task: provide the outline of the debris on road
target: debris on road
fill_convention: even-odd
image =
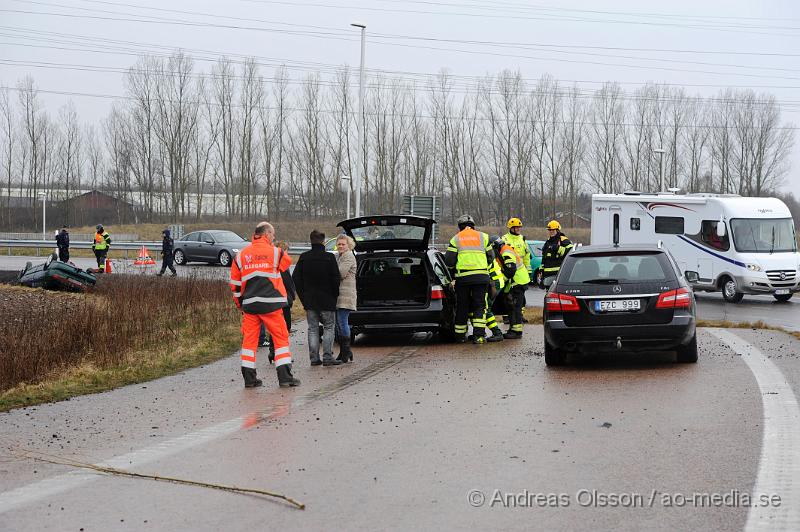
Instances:
[[[242,494],[251,494],[280,499],[301,510],[305,510],[305,504],[279,493],[253,488],[243,488],[234,486],[203,482],[164,476],[137,473],[115,468],[86,463],[34,451],[20,452],[21,457],[48,463],[86,469],[108,474],[122,476],[196,486]]]

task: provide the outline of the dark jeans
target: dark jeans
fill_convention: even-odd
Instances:
[[[456,280],[455,290],[456,296],[455,331],[456,335],[461,336],[466,335],[467,329],[467,322],[469,314],[472,314],[473,335],[477,336],[485,336],[485,317],[484,310],[486,302],[486,296],[488,289],[488,282],[484,283],[466,283]]]
[[[174,257],[172,253],[164,253],[162,259],[162,266],[160,272],[163,275],[168,268],[174,276],[176,274],[176,270],[173,264],[174,260]]]
[[[95,249],[94,252],[97,261],[98,269],[104,272],[105,268],[105,262],[108,251],[107,249],[99,250]]]
[[[59,247],[58,250],[59,260],[62,262],[68,262],[69,260],[69,248],[67,247]]]
[[[328,358],[332,358],[333,346],[335,331],[335,311],[322,311],[306,309],[306,313],[308,328],[308,344],[311,361],[319,359],[320,343],[319,326],[321,323],[323,327],[322,344],[323,357]]]
[[[351,309],[338,308],[336,311],[336,318],[337,330],[340,337],[350,338],[351,333],[349,322],[349,316],[352,311]]]

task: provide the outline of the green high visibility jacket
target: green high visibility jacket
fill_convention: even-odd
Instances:
[[[510,274],[510,285],[506,288],[512,288],[515,286],[530,284],[530,276],[527,269],[524,265],[521,258],[511,246],[507,244],[502,246],[500,251],[506,271]]]
[[[100,251],[108,249],[110,246],[111,241],[110,236],[105,230],[102,234],[98,232],[94,237],[94,241],[92,245],[92,250],[100,250]]]
[[[471,276],[483,275],[489,277],[489,263],[494,258],[488,234],[476,230],[470,227],[466,227],[452,238],[449,243],[445,259],[452,266],[452,258],[455,257],[455,279]]]
[[[509,232],[502,236],[504,242],[512,247],[516,253],[520,256],[526,269],[530,272],[531,270],[531,253],[523,235],[515,235]]]

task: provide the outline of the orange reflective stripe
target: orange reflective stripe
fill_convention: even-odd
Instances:
[[[247,361],[254,362],[256,361],[256,357],[242,354],[241,356],[241,360]]]

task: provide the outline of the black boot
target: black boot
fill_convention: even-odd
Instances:
[[[506,339],[521,339],[522,337],[522,332],[517,331],[509,330],[502,336]]]
[[[291,364],[282,364],[276,368],[278,378],[278,382],[280,387],[294,387],[300,385],[300,380],[294,378],[291,372]]]
[[[322,364],[324,366],[334,366],[342,364],[342,360],[338,359],[334,359],[331,353],[323,353]]]
[[[353,356],[352,352],[350,348],[350,339],[342,336],[339,340],[340,352],[336,359],[337,360],[345,363],[352,360]]]
[[[261,380],[257,378],[256,369],[252,368],[248,368],[242,367],[242,374],[244,378],[245,388],[250,388],[259,387],[263,384]]]
[[[275,349],[274,344],[270,338],[269,345],[269,350],[268,359],[270,364],[273,364],[275,359]]]
[[[499,327],[496,327],[492,329],[491,328],[492,334],[489,338],[488,336],[487,340],[489,342],[498,342],[503,340],[504,338],[503,334]]]

